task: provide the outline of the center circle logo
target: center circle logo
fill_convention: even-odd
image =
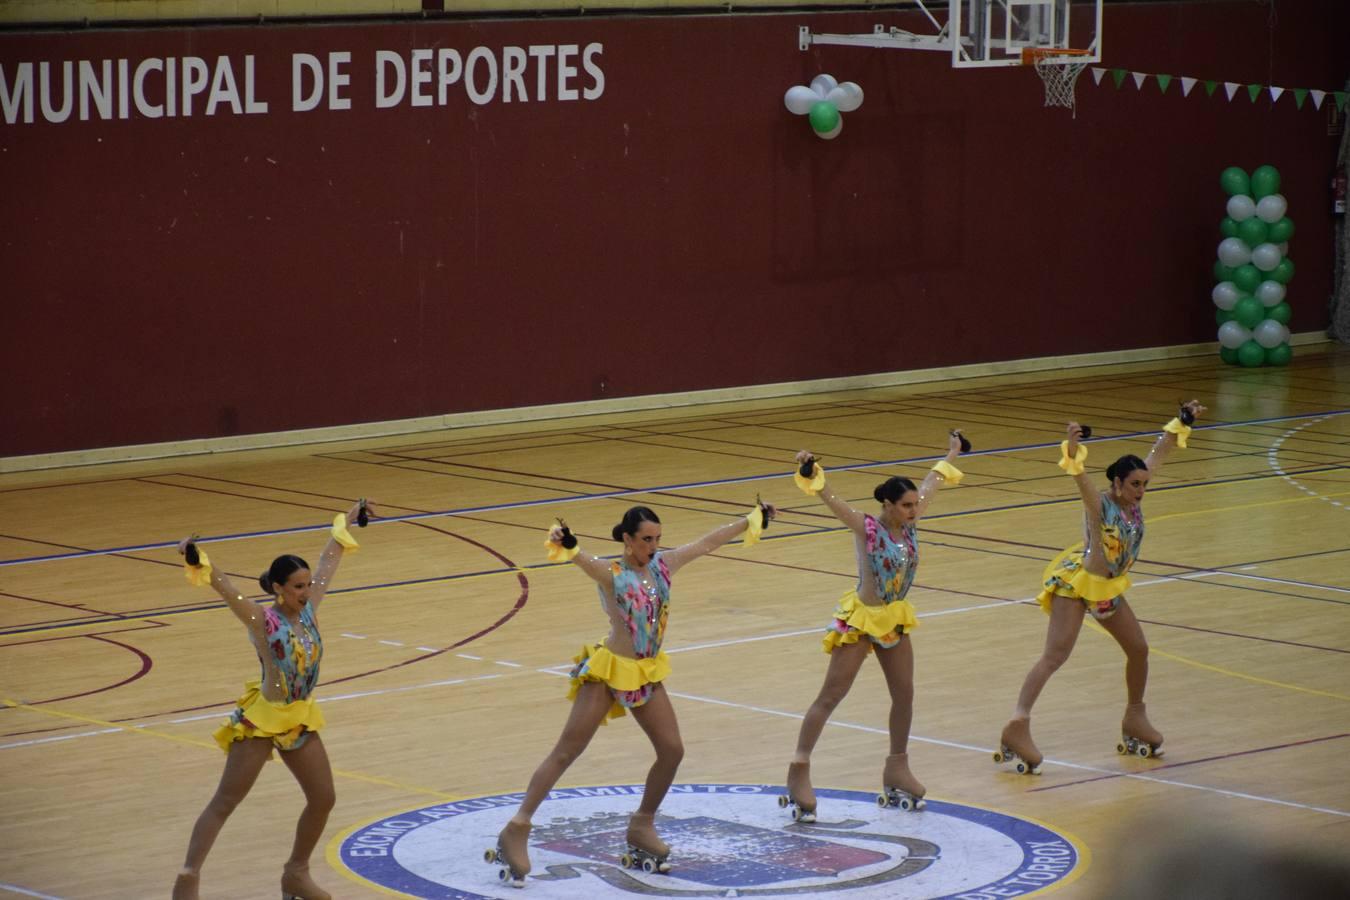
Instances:
[[[532,891],[539,897],[585,900],[625,897],[803,897],[835,895],[848,900],[903,897],[909,900],[990,900],[1028,895],[1077,877],[1086,863],[1086,852],[1074,839],[1037,823],[989,810],[931,799],[920,813],[878,808],[875,793],[819,788],[819,819],[813,824],[797,824],[775,802],[782,786],[739,784],[674,784],[655,820],[659,834],[672,848],[670,874],[651,874],[621,866],[628,817],[638,806],[642,785],[556,789],[537,811],[528,847],[532,868],[523,892],[498,883],[498,866],[484,864],[484,851],[495,847],[496,837],[521,801],[522,794],[489,796],[419,808],[358,827],[336,841],[334,864],[374,886],[420,898],[523,898]]]

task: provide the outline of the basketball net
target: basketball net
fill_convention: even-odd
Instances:
[[[1044,50],[1027,48],[1023,50],[1024,61],[1032,62],[1045,87],[1045,107],[1057,106],[1070,109],[1076,119],[1075,86],[1078,78],[1089,63],[1076,61],[1075,57],[1088,57],[1087,51],[1062,49]]]

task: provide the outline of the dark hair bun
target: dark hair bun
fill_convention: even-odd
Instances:
[[[884,483],[874,488],[874,499],[879,503],[884,502],[885,498],[883,488],[885,487]]]
[[[276,593],[272,587],[271,580],[268,572],[264,572],[259,578],[258,581],[263,591],[270,595]]]
[[[624,527],[622,522],[615,525],[612,530],[612,537],[614,541],[622,542],[624,533]]]

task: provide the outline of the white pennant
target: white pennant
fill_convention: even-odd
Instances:
[[[1093,76],[1094,82],[1099,85],[1106,71],[1105,67],[1092,67],[1091,69]]]
[[[1183,97],[1187,97],[1197,82],[1196,78],[1182,76],[1181,80],[1183,93]]]
[[[1326,95],[1325,91],[1318,90],[1310,90],[1310,94],[1314,101],[1316,109],[1320,110],[1321,105]]]
[[[1286,89],[1279,87],[1271,86],[1269,89],[1272,100],[1272,103],[1276,102]]]
[[[1142,86],[1148,75],[1147,73],[1133,72],[1131,74],[1136,85],[1136,88],[1142,90]]]
[[[1240,85],[1238,83],[1228,82],[1224,82],[1224,87],[1229,101],[1231,101]]]

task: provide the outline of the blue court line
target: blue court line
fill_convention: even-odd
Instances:
[[[393,523],[579,502],[645,494],[696,489],[784,478],[782,471],[777,473],[593,493],[385,517],[374,521],[382,523]],[[0,568],[25,564],[121,554],[177,547],[177,540],[120,547],[0,560]],[[1350,410],[1332,410],[1302,414],[1194,426],[1194,432],[1314,418],[1347,415]],[[200,543],[326,531],[332,526],[325,524],[202,537]],[[856,471],[940,460],[946,455],[928,455],[910,458],[835,467],[829,471]],[[963,454],[963,458],[1057,448],[1060,441],[1005,447]],[[940,518],[1066,502],[1061,499],[931,516],[927,518]],[[1158,429],[1094,437],[1082,443],[1095,443],[1158,435]],[[1160,491],[1204,484],[1225,483],[1233,479],[1225,479],[1220,482],[1209,482],[1155,489]]]

